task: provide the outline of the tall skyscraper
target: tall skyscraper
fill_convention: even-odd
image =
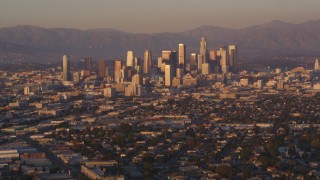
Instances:
[[[215,50],[211,50],[209,54],[209,57],[210,61],[216,61],[217,59],[217,52]]]
[[[165,86],[171,87],[170,86],[172,85],[173,73],[173,69],[171,65],[166,65],[165,68]]]
[[[184,72],[185,71],[181,68],[177,68],[176,70],[176,74],[175,72],[176,76],[174,76],[178,79],[182,79]]]
[[[201,73],[202,69],[202,64],[206,62],[202,61],[204,60],[204,58],[202,54],[198,54],[198,64],[197,62],[198,67],[197,70],[198,68],[198,73]]]
[[[161,68],[161,66],[163,62],[162,61],[162,57],[158,57],[157,62],[157,67],[160,68]]]
[[[134,62],[133,65],[135,70],[137,66],[140,66],[141,62],[140,63],[140,58],[136,57],[134,57]]]
[[[229,65],[232,70],[235,70],[236,66],[237,54],[237,50],[236,45],[229,45],[228,51],[229,59]]]
[[[178,58],[178,62],[179,66],[183,68],[183,70],[185,70],[186,64],[186,48],[185,44],[179,44],[179,50],[178,54],[179,52]]]
[[[92,63],[92,58],[91,57],[87,57],[85,58],[84,59],[84,70],[91,71],[92,69],[93,64]]]
[[[162,56],[161,56],[163,61],[169,61],[172,57],[171,53],[172,55],[172,51],[165,50],[167,51],[162,51]]]
[[[140,74],[136,74],[132,76],[132,83],[139,85],[142,84],[142,76],[141,78]]]
[[[134,51],[128,51],[127,54],[127,62],[126,63],[128,67],[130,67],[134,66],[134,57],[135,59],[133,52]]]
[[[64,55],[63,58],[63,81],[72,81],[71,73],[70,71],[70,67],[69,56],[68,55]]]
[[[201,54],[203,59],[202,60],[203,63],[207,62],[207,45],[205,37],[202,37],[200,43],[200,56]]]
[[[176,66],[177,62],[177,52],[175,51],[171,51],[165,50],[167,51],[162,51],[162,58],[163,62],[167,63],[165,64],[170,64],[174,66]]]
[[[203,63],[202,66],[201,73],[205,75],[207,75],[211,74],[210,69],[210,67],[208,63]]]
[[[319,71],[320,70],[319,61],[318,59],[315,60],[314,71]]]
[[[194,66],[195,64],[196,66],[197,60],[197,54],[196,53],[192,53],[190,57],[190,65]]]
[[[146,50],[144,53],[144,58],[143,71],[145,74],[149,74],[150,72],[150,68],[152,65],[152,57],[151,52],[150,50]]]
[[[219,53],[218,54],[220,57],[220,62],[222,73],[227,74],[228,70],[228,66],[227,55],[227,51],[225,47],[223,47],[219,49]]]
[[[190,71],[197,70],[197,69],[196,65],[198,60],[197,59],[197,54],[196,53],[192,53],[190,57]]]
[[[116,82],[120,82],[121,76],[121,72],[122,64],[120,59],[118,59],[114,61],[114,68],[113,66],[114,70],[114,81]]]
[[[106,73],[107,67],[106,69],[106,64],[105,60],[99,60],[98,63],[98,75],[101,79],[102,78],[106,77]]]

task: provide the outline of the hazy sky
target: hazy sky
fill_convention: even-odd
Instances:
[[[233,28],[239,28],[268,22],[275,19],[293,23],[299,23],[311,20],[320,20],[320,0],[0,0],[0,27],[19,25],[35,25],[45,27],[58,27],[88,29],[95,28],[114,28],[129,32],[148,32],[181,31],[191,29],[203,25],[212,25]]]

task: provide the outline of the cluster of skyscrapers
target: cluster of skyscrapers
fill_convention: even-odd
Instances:
[[[126,62],[124,63],[119,59],[114,60],[113,65],[113,75],[111,79],[113,82],[118,83],[131,81],[131,82],[135,81],[137,84],[141,84],[141,79],[147,77],[156,76],[161,80],[162,78],[164,86],[172,86],[174,81],[175,86],[181,84],[183,77],[187,74],[194,76],[199,74],[208,75],[214,73],[221,73],[226,74],[229,72],[235,72],[237,68],[236,66],[237,62],[237,49],[235,45],[231,45],[227,47],[222,47],[217,50],[212,50],[208,51],[206,38],[202,37],[200,41],[200,48],[199,53],[191,53],[187,62],[186,44],[178,44],[178,52],[173,50],[163,50],[160,57],[157,58],[157,64],[153,66],[152,54],[150,50],[145,50],[142,63],[132,50],[128,51],[127,54]],[[110,74],[105,60],[98,61],[97,76],[101,78],[106,78]],[[67,55],[63,56],[63,81],[71,81],[71,76],[70,69]],[[91,71],[92,58],[85,58],[83,63],[85,66],[83,69]]]

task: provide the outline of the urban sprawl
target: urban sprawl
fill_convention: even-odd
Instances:
[[[286,68],[260,68],[241,70],[237,67],[238,51],[236,44],[214,50],[207,50],[206,38],[200,38],[200,52],[186,55],[186,44],[178,44],[178,51],[168,50],[163,51],[161,56],[154,60],[150,50],[146,50],[142,59],[136,57],[133,51],[128,51],[126,61],[117,59],[110,63],[105,60],[94,61],[89,57],[80,61],[80,66],[75,68],[73,58],[63,54],[61,66],[39,70],[12,72],[0,71],[0,179],[154,179],[316,179],[320,177],[320,77],[319,59],[315,59],[314,66],[311,70],[304,67]]]

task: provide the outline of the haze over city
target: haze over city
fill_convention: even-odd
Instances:
[[[17,0],[1,1],[0,12],[0,27],[14,26],[19,25],[32,25],[53,28],[77,28],[81,29],[104,28],[112,28],[122,30],[127,32],[142,33],[167,32],[173,32],[182,31],[205,25],[211,25],[229,28],[240,28],[265,23],[274,20],[279,20],[291,23],[300,23],[312,20],[318,20],[320,17],[320,2],[317,0],[309,0],[305,1],[297,0],[243,0],[239,1],[233,0],[220,0],[216,1],[210,0],[202,0],[198,1],[190,0],[163,0],[159,1],[141,0],[128,1],[122,0],[93,0],[89,1],[85,0],[69,0],[65,1],[59,0],[52,1],[48,0],[31,0],[25,1]]]

